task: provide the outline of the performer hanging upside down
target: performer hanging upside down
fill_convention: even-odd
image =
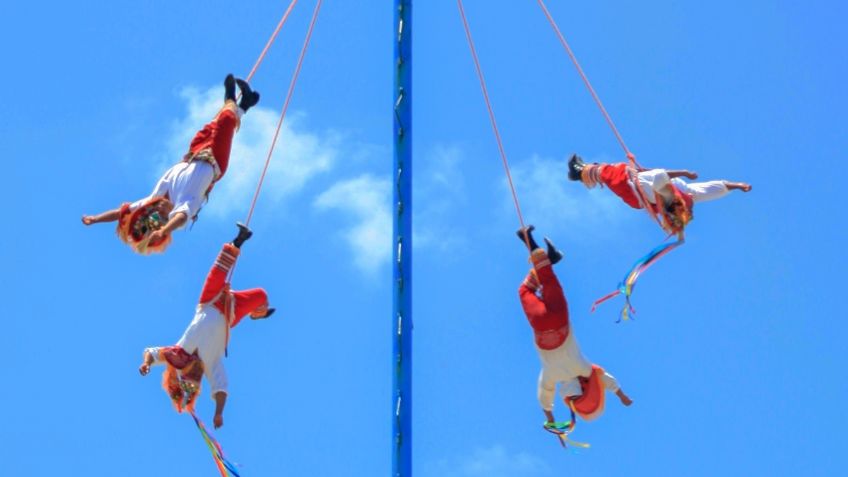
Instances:
[[[124,203],[121,207],[92,216],[82,216],[82,222],[86,225],[103,222],[118,222],[117,231],[120,239],[141,253],[162,252],[169,245],[173,231],[185,225],[189,219],[194,220],[215,183],[223,177],[227,170],[233,137],[239,126],[241,116],[259,101],[259,93],[252,90],[246,81],[234,78],[232,73],[225,78],[225,104],[213,120],[202,128],[194,137],[182,161],[168,169],[158,182],[149,196],[131,203]],[[237,107],[235,92],[237,84],[242,95]]]
[[[178,413],[186,410],[193,412],[196,398],[200,392],[202,375],[206,377],[211,387],[211,394],[216,403],[214,425],[216,429],[223,425],[223,412],[227,397],[227,378],[223,364],[230,328],[234,327],[248,314],[253,320],[268,318],[276,309],[268,307],[267,293],[260,288],[232,292],[226,279],[240,252],[241,246],[253,233],[239,223],[239,234],[232,242],[224,245],[206,279],[194,318],[176,345],[146,348],[143,353],[143,360],[138,371],[144,376],[148,374],[152,365],[162,364],[166,366],[163,376],[163,387],[170,397]]]
[[[692,220],[694,203],[721,198],[732,190],[750,191],[752,187],[746,183],[721,180],[693,183],[687,183],[682,178],[696,180],[699,176],[692,171],[680,170],[652,169],[639,172],[626,163],[610,164],[587,164],[575,153],[569,160],[569,180],[580,181],[588,188],[592,188],[599,184],[605,185],[631,207],[638,209],[645,208],[645,200],[653,213],[663,218],[663,228],[670,233],[677,234],[681,232],[688,222]]]
[[[633,401],[623,392],[615,378],[600,367],[589,362],[581,352],[575,336],[570,328],[568,305],[560,283],[551,266],[562,259],[562,255],[546,237],[547,252],[539,247],[532,236],[533,226],[517,230],[518,237],[530,248],[533,267],[518,289],[523,309],[534,333],[535,345],[543,364],[538,383],[538,399],[547,420],[547,424],[554,425],[553,406],[557,383],[560,383],[560,393],[566,405],[584,419],[590,420],[599,416],[604,410],[604,389],[615,393],[623,405],[629,406]]]

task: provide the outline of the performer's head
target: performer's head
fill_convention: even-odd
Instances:
[[[175,409],[179,412],[186,410],[193,412],[196,399],[201,389],[201,382],[204,370],[203,363],[196,354],[189,355],[181,348],[174,346],[164,351],[166,362],[166,369],[163,375],[163,380],[162,384],[171,399]]]
[[[150,236],[153,232],[160,229],[167,223],[169,215],[173,209],[173,203],[165,197],[155,197],[131,212],[129,205],[125,204],[121,207],[117,230],[119,237],[136,251],[143,254],[163,252],[171,242],[171,238],[169,234],[156,241],[151,241]]]
[[[673,187],[674,192],[674,196],[672,200],[665,201],[663,214],[669,228],[669,232],[677,234],[681,233],[689,222],[694,219],[693,209],[694,203],[690,195]]]

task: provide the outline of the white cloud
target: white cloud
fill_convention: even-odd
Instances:
[[[510,452],[500,445],[494,445],[487,448],[477,448],[469,456],[459,459],[442,461],[433,467],[432,471],[425,474],[443,477],[526,477],[550,474],[552,470],[549,465],[540,458],[524,451]]]
[[[376,178],[370,174],[364,174],[356,178],[342,181],[335,184],[316,199],[313,205],[320,210],[338,210],[353,216],[355,223],[343,231],[343,235],[355,253],[355,264],[365,271],[372,271],[390,259],[392,230],[391,215],[391,184],[388,179]]]
[[[567,179],[567,160],[561,159],[545,158],[535,155],[528,159],[512,165],[512,177],[516,188],[525,222],[538,225],[543,224],[546,230],[584,232],[588,230],[596,231],[600,229],[608,230],[618,228],[621,221],[633,216],[628,214],[628,207],[609,190],[599,188],[588,191],[580,182],[572,182]],[[502,179],[502,186],[505,191],[504,207],[514,211],[514,207],[506,179]]]
[[[454,250],[464,244],[464,239],[451,232],[453,226],[445,220],[450,220],[452,211],[463,206],[467,202],[465,177],[462,171],[463,153],[459,147],[439,145],[423,157],[422,168],[415,170],[416,178],[414,182],[415,206],[413,214],[413,242],[416,249],[433,247],[441,251]]]
[[[282,126],[260,196],[260,201],[267,205],[275,206],[301,190],[311,179],[332,169],[340,152],[340,136],[332,132],[321,134],[307,132],[297,129],[298,123],[304,117],[290,111]],[[260,104],[249,111],[242,119],[240,129],[234,137],[228,170],[223,179],[217,183],[208,203],[204,208],[204,214],[222,216],[234,213],[246,213],[265,163],[280,113]],[[159,174],[183,157],[194,134],[217,113],[222,105],[222,88],[214,87],[204,91],[189,86],[181,91],[180,96],[187,104],[187,113],[185,117],[175,122],[167,148],[167,152],[160,165]]]

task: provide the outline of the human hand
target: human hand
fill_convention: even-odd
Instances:
[[[630,406],[633,402],[631,398],[624,393],[624,392],[620,389],[615,393],[620,400],[623,405],[626,406]]]
[[[167,233],[163,232],[161,229],[159,230],[154,231],[150,234],[148,243],[155,243],[159,242],[164,239],[167,235]]]
[[[697,173],[692,171],[686,171],[684,175],[686,177],[691,180],[695,180],[699,177]]]
[[[213,419],[213,424],[215,429],[217,429],[223,426],[223,418],[221,414],[216,414]]]
[[[95,223],[94,218],[93,216],[85,215],[83,215],[81,219],[82,223],[87,226],[92,224]]]
[[[150,371],[150,365],[146,362],[139,366],[139,372],[142,376],[146,376]]]

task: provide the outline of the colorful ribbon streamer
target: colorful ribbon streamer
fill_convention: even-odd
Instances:
[[[568,403],[571,411],[571,418],[569,421],[561,422],[543,422],[543,429],[557,436],[559,441],[563,448],[568,448],[568,444],[574,447],[583,448],[589,448],[591,444],[571,440],[568,436],[574,429],[576,426],[576,416],[572,403]]]
[[[220,445],[209,432],[201,420],[192,412],[191,415],[204,440],[211,451],[217,467],[222,477],[240,477],[235,465],[226,459]]]
[[[598,305],[620,294],[625,295],[625,304],[622,309],[619,318],[616,323],[626,320],[631,319],[635,311],[631,303],[631,296],[636,283],[640,275],[663,256],[684,243],[684,239],[680,236],[677,241],[672,243],[663,243],[656,247],[643,257],[636,261],[616,290],[595,301],[592,306],[591,311],[593,313]]]

